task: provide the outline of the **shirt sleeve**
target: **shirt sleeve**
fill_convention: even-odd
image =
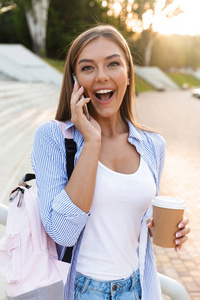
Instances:
[[[166,143],[163,137],[162,136],[158,136],[160,137],[160,146],[159,151],[157,156],[157,160],[158,174],[158,193],[159,193],[161,178],[161,177],[163,170],[165,158],[165,155]]]
[[[76,242],[88,219],[88,215],[79,208],[73,203],[64,189],[68,181],[66,167],[66,154],[64,140],[62,133],[58,125],[54,122],[49,121],[38,127],[35,134],[32,153],[32,165],[36,175],[36,179],[40,208],[41,218],[46,231],[55,242],[61,245],[68,247],[73,246]]]
[[[157,191],[156,195],[158,195],[160,187],[161,177],[163,170],[165,158],[165,152],[166,144],[165,140],[161,135],[157,133],[153,133],[152,145],[154,150],[155,159],[157,172]]]

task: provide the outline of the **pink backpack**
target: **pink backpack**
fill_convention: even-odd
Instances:
[[[18,189],[11,193],[11,201],[9,206],[6,229],[6,236],[0,240],[0,270],[4,277],[7,283],[7,300],[15,299],[20,300],[22,299],[59,300],[64,300],[64,286],[67,280],[70,264],[59,260],[58,259],[55,242],[49,237],[45,230],[41,221],[39,206],[39,200],[37,194],[36,182],[32,187],[28,188],[20,185]],[[65,130],[66,123],[56,121],[61,129],[63,134],[64,138],[74,139],[71,130]]]

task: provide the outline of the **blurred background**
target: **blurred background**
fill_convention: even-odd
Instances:
[[[87,28],[100,23],[111,24],[118,28],[128,41],[134,59],[135,71],[136,99],[139,118],[141,123],[156,129],[163,135],[167,143],[165,165],[161,183],[160,194],[182,198],[187,202],[186,214],[190,219],[191,232],[188,241],[180,252],[169,249],[154,246],[158,272],[175,280],[183,286],[187,293],[188,299],[200,300],[200,224],[199,220],[200,212],[200,106],[200,1],[196,0],[45,0],[0,0],[0,196],[0,205],[8,206],[8,196],[12,188],[16,186],[19,180],[24,173],[32,172],[30,156],[35,129],[44,121],[54,118],[58,102],[64,64],[68,48],[73,39]],[[6,284],[0,273],[0,300],[6,300]],[[164,292],[163,299],[184,300],[179,296],[168,296]],[[5,235],[5,226],[0,225],[0,238]],[[169,283],[168,288],[173,284]]]
[[[142,66],[154,66],[158,67],[165,72],[180,86],[186,83],[190,86],[194,86],[200,83],[189,76],[185,76],[197,71],[200,66],[200,20],[199,16],[200,4],[198,0],[152,0],[148,1],[140,0],[69,0],[0,0],[0,43],[7,44],[21,44],[39,55],[62,71],[63,69],[63,60],[66,55],[67,47],[75,37],[87,28],[98,23],[105,23],[112,24],[120,30],[128,41],[131,49],[135,64]],[[148,86],[141,86],[136,89],[152,89]]]

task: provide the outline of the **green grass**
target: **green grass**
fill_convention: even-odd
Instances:
[[[135,90],[138,92],[151,91],[156,89],[153,87],[141,78],[137,76],[135,76]]]
[[[64,66],[65,62],[61,60],[57,60],[48,58],[44,58],[45,62],[49,63],[49,64],[58,70],[63,73],[64,69]]]
[[[187,84],[189,88],[190,87],[200,86],[200,81],[191,75],[189,74],[180,73],[176,72],[175,73],[167,72],[166,71],[166,75],[172,79],[180,88],[181,86],[182,88],[183,84]]]

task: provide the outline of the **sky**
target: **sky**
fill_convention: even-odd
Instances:
[[[128,0],[128,4],[127,8],[128,13],[128,17],[126,21],[128,29],[132,29],[133,31],[140,32],[144,29],[148,29],[149,26],[152,22],[154,31],[158,31],[162,34],[166,34],[168,35],[176,33],[176,34],[189,35],[200,35],[200,0],[173,0],[173,3],[169,6],[167,8],[168,13],[178,6],[179,6],[183,12],[177,16],[171,17],[173,18],[168,18],[163,14],[163,10],[166,0],[157,0],[155,8],[155,14],[149,9],[143,16],[143,28],[141,21],[135,19],[131,10],[132,5],[134,5],[134,0]],[[114,0],[114,4],[113,4],[111,9],[108,13],[118,16],[121,10],[121,3],[125,0]],[[107,6],[107,0],[102,0],[102,5]],[[130,6],[130,11],[128,8]]]
[[[171,34],[175,33],[179,34],[200,35],[200,0],[174,0],[174,5],[178,3],[180,7],[184,12],[177,16],[172,18],[172,19],[165,18],[159,14],[155,18],[153,23],[154,25],[153,26],[154,30],[159,32],[163,34]],[[164,1],[162,0],[158,0],[158,5],[160,1],[160,4]]]

